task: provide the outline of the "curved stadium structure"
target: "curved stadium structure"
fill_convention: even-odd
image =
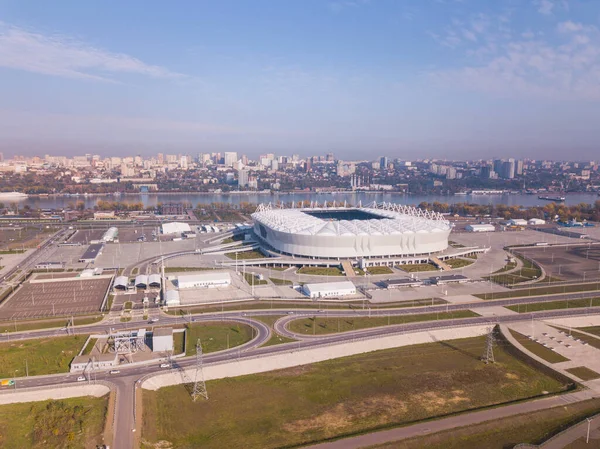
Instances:
[[[387,203],[374,203],[366,207],[317,207],[294,209],[281,209],[261,204],[252,216],[254,223],[254,231],[257,237],[273,249],[284,254],[315,258],[331,258],[329,259],[409,256],[429,254],[448,248],[448,237],[451,230],[451,224],[440,214],[402,205]]]

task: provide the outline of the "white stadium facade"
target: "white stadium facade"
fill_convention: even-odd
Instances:
[[[253,233],[266,247],[282,254],[309,258],[332,259],[406,257],[432,254],[447,249],[451,225],[441,214],[412,207],[389,203],[374,204],[364,207],[316,207],[283,209],[261,204],[252,216],[254,223]]]

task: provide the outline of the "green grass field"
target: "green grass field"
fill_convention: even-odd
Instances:
[[[452,258],[454,259],[449,259],[444,262],[452,268],[452,269],[456,269],[466,267],[471,265],[475,262],[472,260],[468,260],[460,258]]]
[[[511,329],[509,330],[512,335],[521,345],[534,354],[550,363],[558,363],[566,361],[569,361],[569,359],[555,352],[539,343],[535,342],[524,335]]]
[[[587,327],[579,328],[582,330],[589,333],[596,335],[600,337],[600,326],[590,326],[592,327]]]
[[[203,353],[207,353],[219,351],[238,346],[251,340],[253,336],[253,328],[243,324],[228,322],[215,322],[206,323],[192,323],[192,325],[186,327],[186,356],[195,355],[196,351],[195,347],[197,342],[198,337],[200,337],[202,346]]]
[[[521,260],[522,264],[521,268],[513,272],[505,274],[495,274],[486,278],[498,284],[505,286],[512,286],[524,282],[538,279],[542,276],[542,272],[539,266],[532,262],[519,256],[515,256]]]
[[[258,279],[258,276],[251,273],[244,273],[244,277],[246,281],[249,285],[255,285],[253,286],[261,285],[265,285],[269,283],[266,280],[262,279]]]
[[[538,303],[522,304],[505,307],[509,309],[521,313],[525,313],[538,311],[573,308],[581,308],[593,306],[600,306],[600,298],[592,298],[588,299],[581,299],[558,301],[542,302]]]
[[[253,316],[252,318],[256,320],[260,321],[268,325],[271,329],[271,338],[265,343],[261,346],[269,346],[297,341],[293,339],[285,337],[278,334],[273,330],[273,324],[284,315],[273,316],[269,315],[265,315],[263,316]]]
[[[339,267],[303,267],[297,270],[297,274],[313,275],[332,276],[342,276],[344,275],[342,271]]]
[[[477,313],[467,310],[460,311],[422,314],[400,316],[376,317],[338,318],[328,318],[320,316],[310,317],[291,321],[288,325],[289,330],[298,334],[313,334],[318,335],[349,331],[381,326],[426,321],[431,321],[449,319],[477,317]]]
[[[102,443],[102,435],[108,404],[108,395],[100,398],[90,397],[85,397],[4,405],[0,406],[0,447],[7,449],[70,449],[93,448]]]
[[[513,262],[507,262],[505,266],[500,269],[493,272],[493,274],[497,274],[502,273],[515,269],[517,266],[518,265],[516,261],[511,261]]]
[[[262,259],[268,257],[264,255],[264,254],[257,250],[252,250],[248,251],[237,251],[237,260]],[[230,252],[225,254],[225,256],[231,259],[236,260],[236,252]]]
[[[74,336],[24,340],[20,340],[0,343],[0,377],[5,378],[14,376],[17,369],[17,377],[25,376],[27,360],[29,376],[68,372],[71,360],[78,354],[87,338],[84,334]]]
[[[414,272],[438,271],[438,268],[434,265],[430,263],[425,263],[427,264],[410,264],[402,265],[395,268],[397,268],[401,269],[401,270],[409,273]]]
[[[374,275],[393,274],[393,270],[391,268],[384,266],[373,266],[375,267],[371,267],[367,268],[367,272],[372,275]]]
[[[191,402],[187,388],[182,385],[143,392],[143,439],[149,443],[142,446],[149,449],[158,441],[165,441],[180,449],[202,448],[207,449],[235,448],[262,449],[298,446],[344,435],[351,435],[404,424],[434,417],[562,391],[566,386],[510,355],[500,346],[495,349],[496,363],[487,365],[479,360],[485,344],[485,337],[410,346],[342,358],[284,370],[207,382],[210,401]]]
[[[582,402],[530,413],[526,415],[518,415],[424,436],[370,447],[370,449],[470,449],[511,449],[518,443],[539,444],[556,434],[600,411],[600,399],[594,399]],[[591,444],[579,446],[583,448],[596,447]]]
[[[30,330],[36,330],[58,328],[65,327],[70,320],[70,316],[69,318],[48,319],[44,319],[28,321],[4,321],[0,323],[0,330],[5,333],[9,332],[18,332]],[[92,316],[83,316],[79,317],[75,316],[74,319],[75,326],[92,324],[100,321],[105,317],[101,315],[96,315]]]
[[[184,349],[184,344],[185,340],[183,332],[174,332],[173,335],[173,355],[177,355],[183,353],[185,348]]]
[[[98,340],[97,338],[90,338],[86,346],[82,352],[82,355],[89,355],[92,351],[96,344]]]
[[[536,296],[545,295],[567,293],[574,293],[600,290],[600,283],[588,283],[584,284],[577,284],[561,286],[554,286],[538,287],[517,289],[510,291],[480,294],[473,295],[486,300],[491,299],[502,299],[518,297]]]
[[[277,278],[269,278],[273,284],[278,285],[290,285],[294,284],[291,282],[293,281],[281,279]]]
[[[578,377],[584,381],[594,380],[600,378],[600,374],[586,367],[582,366],[581,367],[577,367],[566,369],[566,371]]]

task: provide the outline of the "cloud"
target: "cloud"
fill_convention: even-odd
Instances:
[[[531,31],[522,32],[516,39],[507,39],[497,35],[487,35],[481,44],[473,46],[465,51],[470,63],[462,67],[436,71],[429,74],[432,80],[444,86],[457,86],[464,89],[487,92],[505,96],[538,96],[555,99],[573,99],[600,100],[600,32],[594,27],[568,21],[558,24],[556,34],[545,39]]]
[[[583,30],[584,26],[580,23],[575,23],[571,21],[565,21],[567,22],[562,22],[558,24],[557,28],[559,32],[564,33],[578,32]]]
[[[564,10],[569,10],[569,5],[568,0],[534,0],[534,5],[539,13],[546,16],[553,15],[556,9],[560,8]]]
[[[179,74],[159,66],[148,64],[136,58],[126,54],[109,52],[62,36],[48,36],[5,24],[0,21],[0,67],[8,68],[61,77],[70,78],[114,82],[114,76],[118,74],[132,74],[161,79],[185,79],[185,75]]]

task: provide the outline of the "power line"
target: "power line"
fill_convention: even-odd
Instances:
[[[495,341],[494,332],[494,327],[491,326],[486,338],[486,346],[483,354],[482,359],[486,364],[495,363],[495,361],[493,349]]]
[[[191,394],[192,398],[194,402],[200,397],[202,397],[208,401],[208,395],[204,378],[203,367],[203,356],[200,337],[199,339],[198,337],[196,345],[196,365],[194,384],[193,390]]]

